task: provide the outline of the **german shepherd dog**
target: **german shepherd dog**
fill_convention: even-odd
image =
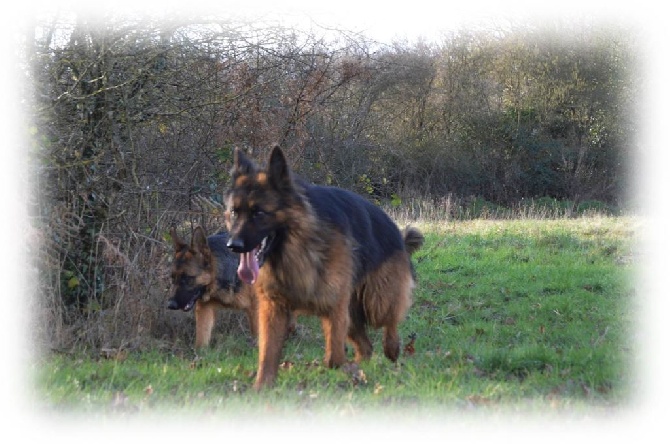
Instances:
[[[320,317],[325,341],[324,363],[329,367],[339,367],[346,362],[345,343],[347,339],[353,344],[356,362],[368,359],[374,350],[366,331],[367,326],[383,329],[383,350],[387,358],[395,363],[400,353],[400,340],[397,328],[409,309],[414,281],[410,255],[423,245],[423,235],[414,228],[406,229],[403,236],[393,221],[380,209],[360,196],[340,188],[313,185],[294,177],[280,148],[274,147],[266,169],[261,169],[236,148],[231,174],[232,184],[225,194],[227,227],[230,235],[227,246],[240,256],[238,275],[242,281],[253,286],[258,302],[258,328],[259,366],[254,387],[258,389],[274,384],[278,370],[286,327],[291,309]]]
[[[174,292],[167,305],[167,309],[189,311],[195,307],[195,317],[196,329],[195,348],[201,348],[209,345],[217,311],[223,308],[243,310],[246,314],[253,337],[257,337],[257,306],[252,287],[241,282],[236,273],[239,263],[239,255],[233,253],[226,246],[229,239],[228,234],[224,232],[207,237],[203,227],[196,227],[189,245],[181,239],[173,227],[171,234],[174,246],[174,257],[171,276]]]

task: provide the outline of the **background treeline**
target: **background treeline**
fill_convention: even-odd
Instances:
[[[381,44],[347,31],[303,32],[274,23],[196,17],[153,21],[113,15],[91,21],[85,16],[51,16],[33,24],[26,37],[25,58],[29,98],[31,171],[34,189],[32,207],[35,255],[39,257],[38,296],[41,306],[51,307],[40,324],[55,347],[76,341],[98,347],[153,338],[170,338],[183,316],[163,311],[168,286],[169,226],[201,222],[211,232],[220,226],[216,205],[228,180],[232,148],[239,145],[263,160],[272,144],[281,143],[295,169],[311,181],[350,188],[388,206],[411,208],[448,207],[446,217],[464,214],[461,209],[478,202],[492,207],[516,207],[522,202],[567,202],[566,213],[587,205],[616,210],[624,203],[635,139],[634,100],[638,93],[632,37],[622,29],[587,26],[526,27],[453,32],[438,43],[425,42]]]

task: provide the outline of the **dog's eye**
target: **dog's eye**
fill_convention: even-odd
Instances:
[[[256,208],[252,210],[252,217],[255,218],[261,217],[265,215],[266,214],[263,210]]]

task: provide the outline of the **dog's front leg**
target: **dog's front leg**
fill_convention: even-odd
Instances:
[[[212,302],[203,302],[199,299],[195,305],[195,317],[196,331],[195,348],[200,349],[208,346],[210,342],[212,331],[215,325],[216,305]]]
[[[288,311],[287,307],[272,300],[263,293],[259,291],[258,298],[258,331],[259,363],[258,370],[254,387],[256,390],[273,385],[277,375],[283,346],[286,336],[286,332],[288,324]]]
[[[346,361],[345,345],[349,326],[349,314],[348,307],[350,298],[348,292],[339,298],[337,304],[333,309],[330,314],[321,318],[325,342],[325,353],[324,362],[327,367],[334,368],[342,366]]]

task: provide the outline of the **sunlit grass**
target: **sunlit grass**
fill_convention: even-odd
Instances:
[[[180,353],[161,351],[128,353],[108,358],[87,354],[46,356],[33,365],[38,403],[48,409],[96,412],[175,410],[239,413],[249,410],[351,414],[380,410],[405,411],[410,415],[423,415],[443,409],[479,408],[496,410],[521,405],[535,410],[610,407],[625,404],[630,395],[633,322],[632,302],[635,297],[635,235],[639,223],[633,218],[594,217],[573,219],[484,221],[414,222],[426,235],[426,244],[414,257],[418,278],[413,307],[400,329],[406,344],[411,333],[416,335],[413,353],[405,352],[398,363],[390,363],[381,352],[380,331],[370,332],[376,350],[371,361],[337,370],[326,369],[321,363],[323,342],[318,319],[300,316],[298,330],[285,345],[282,367],[275,387],[260,394],[251,391],[258,355],[243,336],[216,335],[213,348],[197,356],[191,351]]]

